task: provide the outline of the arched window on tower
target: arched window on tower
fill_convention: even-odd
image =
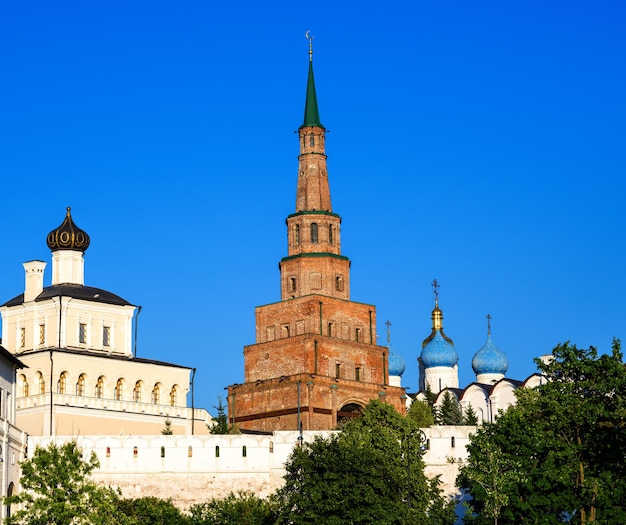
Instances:
[[[318,243],[318,224],[313,222],[310,226],[310,242],[313,243]]]
[[[336,287],[336,291],[343,291],[344,287],[344,281],[342,276],[336,276],[335,283]]]
[[[151,400],[152,404],[159,404],[160,402],[160,386],[157,382],[153,388],[151,396]]]
[[[38,393],[40,394],[44,394],[45,392],[45,381],[42,373],[38,371],[37,375],[38,389]]]
[[[80,396],[84,396],[85,394],[85,374],[80,374],[80,375],[76,384],[76,395]]]
[[[299,245],[300,243],[300,227],[301,226],[297,225],[295,227],[295,245]]]
[[[133,390],[133,401],[136,402],[141,402],[141,381],[137,381]]]
[[[334,240],[334,236],[333,225],[329,225],[328,230],[328,234],[329,244],[333,244]]]
[[[66,394],[67,374],[64,370],[60,375],[59,378],[57,388],[57,392],[60,394]]]
[[[291,292],[295,292],[296,290],[296,277],[290,277],[289,280],[289,291]]]
[[[315,141],[314,134],[312,133],[310,133],[309,138],[309,142],[310,146],[314,146],[315,145]]]
[[[123,397],[123,379],[119,378],[117,381],[114,391],[114,397],[116,401],[121,401]]]
[[[176,385],[174,385],[171,390],[170,393],[170,406],[176,406],[177,400],[177,389]]]
[[[104,393],[104,380],[103,376],[99,376],[97,380],[95,392],[96,398],[102,398]]]
[[[23,373],[20,377],[22,389],[22,397],[28,397],[29,395],[29,383],[24,374]]]

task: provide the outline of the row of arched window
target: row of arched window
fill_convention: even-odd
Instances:
[[[164,388],[162,383],[155,383],[150,392],[150,403],[155,404],[162,404],[162,400],[163,394],[167,392]],[[132,390],[132,401],[137,402],[144,402],[144,396],[146,392],[143,380],[137,380]],[[125,400],[125,385],[126,381],[121,377],[117,381],[113,391],[113,399],[117,401]],[[57,383],[56,393],[61,394],[68,394],[68,377],[67,372],[62,372],[59,376]],[[75,385],[75,394],[78,396],[88,396],[86,389],[86,374],[80,374]],[[104,398],[105,388],[105,380],[104,376],[99,376],[95,384],[94,397],[101,399]],[[45,380],[41,372],[36,372],[35,378],[36,390],[37,394],[44,394],[46,390]],[[169,406],[176,406],[178,399],[178,388],[175,384],[169,391]],[[20,378],[22,390],[22,397],[28,397],[30,394],[30,386],[26,377],[23,373]]]
[[[319,243],[319,225],[316,223],[310,223],[310,232],[309,239],[311,243]],[[334,227],[332,224],[328,226],[328,240],[329,244],[334,244]],[[301,241],[301,232],[300,225],[295,225],[295,244],[299,245]]]

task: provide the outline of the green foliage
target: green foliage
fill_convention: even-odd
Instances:
[[[535,389],[521,389],[517,391],[518,403],[499,416],[494,423],[483,425],[471,439],[468,462],[461,470],[457,484],[468,488],[473,496],[472,509],[476,515],[472,521],[476,523],[492,523],[495,515],[501,524],[533,523],[554,524],[566,522],[579,524],[596,523],[626,523],[626,508],[622,495],[626,493],[626,368],[622,360],[619,341],[614,341],[612,354],[599,356],[595,348],[579,349],[568,343],[555,347],[551,363],[537,363],[546,377],[546,382]],[[496,477],[487,481],[490,474]]]
[[[215,418],[213,418],[214,425],[210,427],[210,434],[227,434],[231,433],[229,428],[225,405],[223,403],[222,397],[218,395],[218,405],[213,407],[217,410],[217,414]]]
[[[127,517],[133,523],[140,525],[189,525],[189,519],[179,511],[169,499],[165,500],[154,497],[143,497],[134,499],[121,499],[118,503],[119,512]]]
[[[118,493],[109,488],[97,486],[90,477],[91,472],[100,465],[94,452],[86,461],[75,442],[68,442],[58,446],[52,442],[47,448],[37,448],[32,458],[21,463],[22,474],[20,480],[21,492],[4,499],[5,505],[18,505],[22,507],[5,521],[9,525],[84,525],[124,525],[133,523],[117,511]]]
[[[464,419],[463,424],[469,426],[478,426],[478,417],[476,413],[470,403],[469,403],[465,410],[463,415]]]
[[[276,521],[276,512],[272,501],[261,499],[249,492],[240,491],[236,494],[232,493],[224,499],[214,499],[204,503],[193,505],[190,509],[189,525],[273,525]]]
[[[173,430],[171,426],[172,425],[171,421],[168,417],[165,421],[165,425],[161,432],[162,435],[173,435]]]
[[[454,522],[453,504],[447,503],[440,494],[438,480],[429,481],[425,476],[421,449],[422,435],[413,419],[403,417],[390,406],[377,400],[369,403],[362,416],[346,424],[342,432],[326,438],[318,437],[312,442],[294,450],[286,465],[285,485],[276,493],[280,509],[278,523],[294,525],[323,523],[327,525],[352,524],[449,524]]]
[[[450,392],[446,390],[443,397],[441,404],[438,408],[436,414],[436,422],[440,425],[464,425],[464,418],[462,410],[457,400]]]
[[[434,425],[435,421],[432,409],[428,402],[417,399],[414,399],[407,412],[407,416],[414,421],[417,427],[422,428],[426,428]]]

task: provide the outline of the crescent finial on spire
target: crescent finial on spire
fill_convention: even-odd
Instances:
[[[309,54],[310,62],[312,62],[313,50],[313,38],[315,37],[310,35],[310,30],[307,30],[305,34],[305,39],[306,37],[309,41]]]

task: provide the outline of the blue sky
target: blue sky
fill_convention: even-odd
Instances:
[[[532,360],[565,340],[607,351],[613,337],[626,337],[625,207],[626,82],[623,2],[548,1],[332,2],[77,2],[5,1],[0,7],[0,172],[3,219],[0,296],[3,302],[23,291],[23,261],[38,259],[51,262],[45,235],[62,222],[65,206],[72,206],[74,221],[92,237],[85,264],[86,284],[109,290],[141,306],[138,355],[196,367],[196,405],[211,408],[226,385],[243,381],[243,346],[255,341],[254,306],[279,300],[278,261],[287,254],[285,219],[295,208],[298,143],[294,132],[302,122],[308,60],[305,30],[314,34],[314,63],[321,119],[328,130],[327,152],[334,211],[342,215],[342,252],[352,260],[352,300],[377,305],[379,341],[385,343],[385,320],[392,322],[392,347],[408,361],[403,383],[413,392],[417,386],[417,356],[430,329],[433,298],[430,282],[437,277],[446,333],[456,342],[462,385],[474,380],[470,359],[486,340],[486,315],[491,313],[493,341],[510,357],[509,377],[524,378],[536,370]]]

